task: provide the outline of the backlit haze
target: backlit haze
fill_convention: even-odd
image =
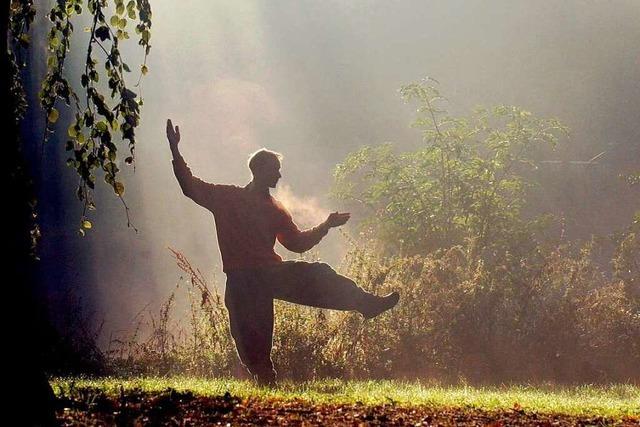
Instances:
[[[92,213],[93,229],[84,240],[75,235],[82,208],[73,197],[75,180],[72,170],[52,167],[40,177],[52,193],[42,201],[43,232],[42,259],[46,266],[66,266],[58,276],[45,276],[46,288],[57,298],[72,288],[97,324],[104,320],[103,336],[133,328],[138,312],[159,306],[173,290],[180,275],[167,247],[182,251],[210,278],[224,283],[212,214],[183,196],[171,169],[171,156],[165,136],[165,120],[170,117],[181,129],[180,149],[195,175],[210,182],[244,185],[251,179],[246,164],[249,154],[263,146],[283,154],[282,179],[273,194],[290,208],[297,223],[303,228],[316,225],[342,206],[328,197],[334,165],[361,145],[393,142],[403,149],[420,145],[420,134],[409,127],[415,111],[398,97],[398,87],[429,75],[437,80],[453,114],[467,114],[475,105],[517,104],[542,117],[557,117],[572,129],[571,139],[558,151],[556,159],[587,160],[604,151],[603,167],[631,168],[640,162],[640,1],[589,2],[455,1],[254,1],[226,2],[206,0],[171,1],[152,0],[153,20],[149,73],[142,81],[144,104],[138,137],[136,170],[125,167],[126,198],[137,233],[126,227],[125,211],[106,185],[97,190],[97,211]],[[607,207],[591,203],[584,224],[573,224],[575,234],[584,237],[588,230],[605,233],[630,221],[629,212],[639,204],[631,198],[614,199]],[[317,248],[320,257],[338,267],[349,244],[335,229]],[[51,164],[63,164],[66,156],[60,143],[51,143],[45,152]],[[132,69],[143,58],[134,40],[124,50]],[[287,258],[295,257],[278,244],[276,250]],[[583,200],[574,200],[573,209],[584,209]],[[77,54],[70,59],[80,65],[83,55]],[[566,184],[559,178],[556,190]]]

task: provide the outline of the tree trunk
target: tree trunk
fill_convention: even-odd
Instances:
[[[21,402],[6,409],[11,413],[4,415],[18,417],[16,425],[48,426],[56,424],[54,406],[55,398],[43,368],[40,347],[48,329],[46,317],[35,296],[35,283],[33,273],[36,261],[32,254],[32,244],[31,233],[33,221],[32,214],[33,192],[31,180],[21,148],[18,119],[16,115],[16,107],[21,101],[12,87],[17,77],[12,66],[8,51],[9,45],[8,32],[11,1],[3,1],[0,12],[0,91],[3,107],[1,113],[3,148],[2,156],[3,212],[9,242],[5,257],[5,307],[11,307],[12,318],[5,320],[9,340],[5,344],[5,353],[10,359],[5,366],[13,371],[16,381],[15,388],[8,392]],[[18,408],[27,406],[28,410],[19,412]]]

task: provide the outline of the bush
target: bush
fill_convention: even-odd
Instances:
[[[399,288],[403,297],[397,307],[373,320],[365,321],[357,314],[316,309],[277,302],[273,358],[281,377],[299,380],[328,377],[353,378],[427,378],[450,382],[462,380],[472,382],[523,381],[595,382],[632,381],[640,377],[640,306],[626,295],[626,282],[619,280],[608,281],[591,261],[588,247],[574,255],[570,247],[560,247],[537,256],[537,266],[525,282],[497,281],[494,274],[481,263],[470,263],[469,255],[459,246],[424,256],[380,258],[361,248],[355,248],[349,254],[346,273],[364,287],[379,294]],[[160,374],[177,373],[211,376],[238,375],[238,361],[230,338],[225,308],[219,295],[209,287],[182,254],[175,253],[184,270],[195,275],[190,277],[192,301],[205,303],[192,305],[190,324],[191,332],[180,339],[157,322],[152,338],[134,346],[124,359],[111,352],[115,372]],[[505,278],[517,277],[505,270]]]
[[[365,218],[363,230],[366,235],[380,243],[382,250],[389,254],[426,254],[436,250],[462,245],[472,248],[473,254],[491,263],[498,262],[508,253],[518,254],[531,250],[534,233],[544,224],[544,218],[525,219],[521,213],[527,199],[527,190],[534,183],[524,178],[528,171],[535,168],[536,157],[546,149],[553,148],[568,129],[555,119],[540,119],[520,107],[503,105],[490,108],[477,108],[470,117],[450,117],[442,108],[444,97],[427,81],[401,87],[401,93],[405,100],[418,103],[418,116],[413,125],[421,130],[424,144],[418,150],[396,153],[391,143],[375,147],[366,146],[350,154],[335,170],[334,197],[350,204],[349,208],[359,211]]]

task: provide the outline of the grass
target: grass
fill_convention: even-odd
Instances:
[[[300,399],[318,404],[329,403],[361,403],[369,405],[394,404],[399,406],[460,407],[475,408],[491,411],[507,410],[515,407],[527,411],[549,414],[560,414],[578,416],[620,418],[624,416],[640,417],[640,386],[617,384],[605,386],[583,385],[574,387],[511,385],[486,387],[429,385],[416,382],[388,381],[358,381],[324,380],[300,383],[284,383],[275,388],[261,388],[250,382],[231,379],[208,379],[178,376],[165,378],[155,377],[123,378],[57,378],[52,380],[52,385],[57,394],[68,394],[74,389],[86,387],[97,388],[108,394],[118,394],[121,387],[127,390],[138,388],[151,393],[173,388],[179,391],[190,391],[199,396],[215,396],[228,392],[242,398],[273,399],[291,400]]]

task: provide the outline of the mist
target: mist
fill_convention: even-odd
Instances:
[[[104,321],[103,337],[133,329],[140,310],[157,306],[173,292],[180,275],[168,247],[180,250],[216,284],[224,284],[212,215],[183,195],[174,176],[165,131],[167,117],[180,126],[182,154],[195,175],[208,182],[244,185],[250,180],[247,159],[257,149],[264,147],[283,153],[282,180],[273,194],[289,208],[297,224],[306,229],[324,220],[329,212],[344,209],[329,197],[333,167],[350,152],[366,144],[393,142],[400,149],[411,149],[422,143],[419,132],[409,127],[415,111],[403,102],[397,92],[401,85],[429,76],[438,80],[453,114],[464,114],[477,105],[511,104],[521,106],[542,117],[557,117],[572,129],[571,137],[548,160],[588,160],[603,152],[593,183],[602,175],[626,173],[640,165],[640,3],[636,1],[596,2],[430,1],[426,2],[314,1],[228,2],[193,0],[183,2],[153,1],[152,51],[147,63],[150,71],[139,88],[144,99],[136,153],[136,169],[123,167],[127,188],[125,196],[136,231],[128,227],[124,209],[108,187],[97,189],[97,211],[91,215],[95,227],[84,239],[75,235],[82,207],[73,198],[73,186],[63,190],[61,182],[72,182],[69,169],[58,180],[42,178],[57,197],[65,197],[65,207],[43,205],[43,265],[66,266],[59,277],[43,277],[51,294],[76,289],[97,325]],[[627,224],[640,205],[639,195],[616,187],[596,190],[613,194],[599,203],[590,187],[578,198],[570,182],[581,183],[583,171],[554,174],[544,208],[553,211],[575,210],[573,216],[585,218],[583,223],[570,225],[569,232],[587,239],[590,232],[609,233]],[[349,246],[342,234],[333,232],[318,247],[319,258],[338,265]],[[59,143],[47,147],[48,162],[62,165],[66,157]],[[124,54],[132,65],[142,58],[134,43],[128,43]],[[79,54],[68,66],[77,68],[83,59]],[[290,258],[294,256],[279,245],[276,250]],[[563,188],[575,197],[568,204]]]

